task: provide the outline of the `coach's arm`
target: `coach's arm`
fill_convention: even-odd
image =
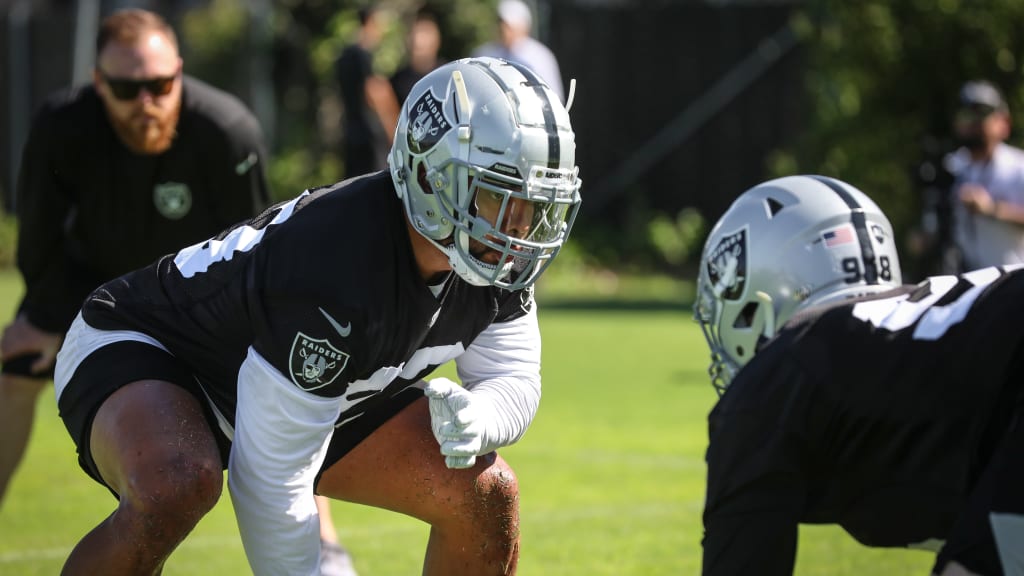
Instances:
[[[44,106],[36,117],[24,148],[17,186],[17,213],[19,225],[17,263],[26,287],[25,299],[21,310],[33,326],[46,332],[61,334],[67,329],[81,305],[81,294],[71,298],[68,292],[80,282],[71,276],[64,229],[74,204],[71,192],[59,180],[66,175],[57,168],[56,156],[63,152],[54,133],[56,121]]]

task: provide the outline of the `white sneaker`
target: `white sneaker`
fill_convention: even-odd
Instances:
[[[351,557],[347,550],[338,543],[333,543],[321,540],[321,555],[320,572],[321,576],[358,576]]]

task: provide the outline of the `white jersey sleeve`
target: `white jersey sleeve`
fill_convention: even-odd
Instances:
[[[319,575],[319,522],[313,492],[315,477],[323,461],[340,410],[339,399],[321,397],[300,390],[251,347],[238,375],[238,396],[235,431],[229,462],[228,483],[245,551],[254,574]]]
[[[493,403],[496,421],[491,428],[497,433],[489,437],[482,453],[513,444],[522,437],[537,411],[541,395],[540,363],[541,351],[541,341],[535,306],[531,306],[527,313],[513,320],[493,323],[475,338],[465,352],[456,359],[458,374],[465,388],[488,399]]]

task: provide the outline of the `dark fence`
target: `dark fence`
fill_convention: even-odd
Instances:
[[[696,1],[537,0],[540,35],[559,57],[564,78],[576,78],[579,90],[571,113],[578,136],[578,160],[585,183],[585,203],[580,225],[592,220],[622,227],[639,212],[655,210],[673,214],[683,207],[695,206],[708,218],[716,218],[738,193],[766,177],[765,158],[797,135],[804,112],[802,89],[802,52],[786,25],[797,3],[782,1]],[[70,83],[77,1],[0,2],[0,75],[0,198],[4,207],[11,209],[11,187],[30,113],[50,91]],[[178,13],[198,1],[148,2],[149,7]],[[28,6],[28,27],[18,27],[16,5]],[[117,5],[140,2],[98,2],[106,12]],[[19,66],[27,70],[26,81],[16,77]]]
[[[576,77],[578,94],[571,113],[578,136],[578,160],[585,182],[583,219],[625,224],[631,206],[673,213],[684,207],[695,206],[708,218],[716,218],[740,192],[764,179],[766,156],[790,142],[799,129],[803,112],[801,51],[787,25],[795,4],[782,2],[653,2],[607,3],[581,0],[551,3],[545,40],[558,56],[564,77]]]
[[[12,7],[19,2],[9,2],[9,9],[0,14],[0,90],[0,199],[4,199],[3,207],[11,208],[13,182],[20,156],[21,145],[29,125],[31,112],[49,92],[71,82],[72,35],[74,16],[73,2],[23,2],[21,7]]]

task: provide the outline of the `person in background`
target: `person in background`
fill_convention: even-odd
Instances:
[[[793,573],[800,524],[838,524],[864,546],[909,547],[938,551],[933,573],[945,576],[1024,574],[1024,459],[1024,381],[1019,377],[1024,366],[1024,267],[988,267],[957,276],[934,276],[916,285],[904,285],[892,227],[877,205],[865,193],[837,179],[814,175],[783,177],[757,185],[739,196],[710,232],[701,257],[694,312],[711,348],[710,376],[721,397],[708,417],[707,484],[704,512],[703,573],[708,576],[742,575],[787,576]]]
[[[532,36],[533,17],[529,6],[521,0],[500,0],[497,10],[498,16],[499,37],[497,41],[485,44],[476,49],[472,55],[500,58],[527,66],[545,81],[564,103],[565,97],[560,69],[556,57],[548,47]]]
[[[37,400],[52,375],[55,357],[64,334],[88,293],[102,283],[206,237],[234,223],[252,217],[267,205],[269,196],[265,176],[267,152],[256,117],[237,98],[185,74],[175,32],[159,14],[137,9],[117,10],[102,21],[96,41],[96,60],[92,84],[53,94],[36,114],[23,154],[18,183],[19,232],[17,262],[27,290],[14,320],[4,329],[0,344],[0,497],[21,460],[29,440]],[[351,562],[335,539],[325,541],[326,566],[343,567]],[[335,531],[327,514],[323,529],[328,538]]]
[[[963,86],[959,95],[959,105],[954,120],[954,133],[962,146],[946,158],[945,167],[954,177],[952,192],[953,237],[962,259],[962,271],[993,265],[1024,263],[1024,151],[1005,142],[1010,135],[1011,120],[1008,106],[997,88],[987,81],[970,81]]]
[[[343,158],[346,177],[352,177],[381,170],[386,167],[386,159],[397,121],[399,104],[388,80],[378,75],[373,69],[373,52],[380,43],[383,33],[383,14],[374,4],[358,10],[359,28],[356,41],[346,46],[335,63],[335,75],[343,106]]]
[[[424,10],[419,10],[407,34],[407,62],[390,77],[390,82],[398,102],[403,103],[408,96],[414,84],[429,72],[447,62],[439,56],[442,39],[440,29],[436,16],[431,12]]]

